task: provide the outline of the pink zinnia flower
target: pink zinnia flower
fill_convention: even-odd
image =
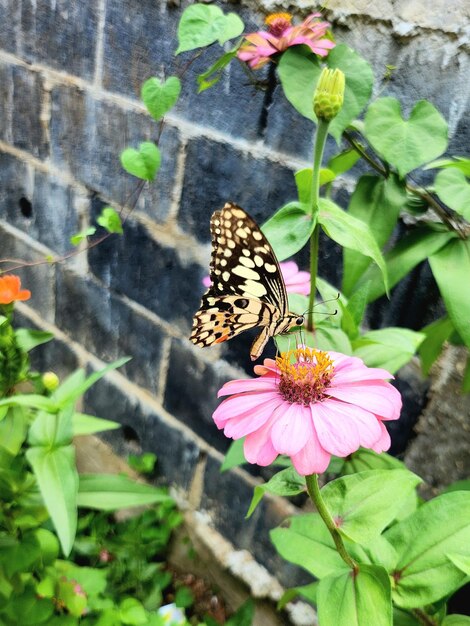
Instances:
[[[324,58],[336,44],[329,39],[324,37],[329,26],[328,22],[319,21],[320,13],[314,13],[310,15],[298,26],[291,26],[292,15],[288,13],[275,13],[268,16],[265,21],[268,27],[268,31],[260,31],[244,35],[247,42],[241,46],[237,54],[239,59],[246,62],[253,69],[258,69],[267,63],[273,55],[285,51],[288,47],[301,44],[305,44],[316,54]]]
[[[298,265],[293,261],[288,261],[279,263],[280,268],[283,276],[287,292],[288,293],[292,293],[304,295],[308,295],[310,292],[310,273],[305,271],[299,271]],[[205,276],[202,281],[204,286],[208,289],[211,285],[211,281],[209,276]]]
[[[386,380],[394,377],[386,370],[367,367],[361,359],[334,352],[326,352],[304,347],[283,354],[275,360],[265,359],[264,364],[255,366],[254,371],[260,378],[229,381],[219,391],[217,396],[228,396],[214,412],[213,418],[218,428],[223,429],[226,436],[235,439],[245,437],[244,452],[248,462],[264,466],[271,464],[279,454],[289,455],[298,474],[306,475],[325,472],[332,454],[344,458],[362,446],[381,453],[390,447],[390,437],[382,421],[399,419],[402,403],[400,393]]]

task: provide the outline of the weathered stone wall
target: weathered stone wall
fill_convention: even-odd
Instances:
[[[158,455],[160,475],[188,493],[193,508],[209,512],[210,522],[238,548],[247,548],[287,585],[297,579],[296,571],[273,555],[266,530],[280,522],[286,510],[268,499],[248,522],[243,519],[251,497],[253,480],[244,472],[219,473],[226,442],[210,420],[220,385],[246,368],[248,339],[244,336],[220,348],[205,351],[193,348],[187,339],[193,313],[198,307],[209,256],[209,217],[228,199],[236,201],[261,220],[294,196],[293,172],[310,157],[313,125],[295,113],[277,88],[268,103],[265,93],[248,86],[240,66],[233,64],[217,87],[196,96],[195,76],[211,64],[214,52],[205,53],[186,71],[182,98],[166,120],[160,140],[164,160],[156,184],[146,188],[125,224],[123,237],[112,236],[100,245],[55,264],[43,263],[47,257],[66,257],[71,250],[69,236],[88,225],[103,205],[125,206],[137,183],[120,169],[118,155],[123,148],[156,136],[156,128],[139,102],[140,84],[151,75],[169,75],[186,64],[186,59],[173,59],[176,24],[186,2],[155,0],[0,0],[0,258],[19,259],[23,284],[34,292],[31,301],[20,309],[27,323],[54,329],[59,339],[46,349],[37,349],[42,364],[63,374],[79,364],[94,368],[123,354],[132,355],[132,361],[87,393],[84,409],[123,423],[123,432],[111,438],[118,449],[154,450]],[[408,113],[415,100],[428,97],[449,120],[452,135],[449,155],[469,153],[469,7],[466,1],[443,3],[331,0],[327,11],[338,40],[348,43],[371,62],[378,80],[384,75],[386,63],[397,67],[381,94],[397,95]],[[425,265],[394,291],[391,304],[379,303],[370,316],[375,326],[383,322],[419,327],[434,314],[436,290]],[[311,2],[284,3],[244,1],[219,3],[223,8],[239,12],[250,30],[258,27],[265,13],[282,8],[296,9],[305,14],[315,8]],[[321,274],[332,281],[338,281],[339,253],[333,245],[322,251]],[[408,379],[402,382],[419,412],[422,395]],[[337,197],[344,202],[351,185],[347,178],[337,185]],[[336,150],[331,141],[326,153]]]

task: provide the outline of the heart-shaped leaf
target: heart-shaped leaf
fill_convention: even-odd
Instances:
[[[299,45],[286,50],[282,55],[278,67],[278,73],[284,93],[287,99],[298,112],[305,117],[316,122],[316,117],[313,111],[313,96],[321,71],[320,65],[316,57]]]
[[[448,137],[448,130],[447,123],[437,109],[429,101],[422,100],[415,104],[408,120],[404,120],[401,114],[401,105],[397,99],[390,97],[385,97],[377,100],[369,106],[365,119],[365,134],[372,147],[389,163],[395,167],[401,177],[418,167],[430,161],[443,153],[447,147]]]
[[[244,25],[241,19],[234,13],[224,14],[222,10],[218,7],[213,5],[206,5],[201,3],[197,3],[187,7],[181,17],[178,28],[178,40],[179,44],[176,54],[190,50],[210,45],[217,41],[222,45],[228,40],[238,36],[244,31]]]
[[[178,77],[174,76],[170,76],[166,81],[162,82],[157,77],[153,77],[146,80],[142,86],[141,93],[141,97],[147,109],[152,117],[157,121],[167,113],[176,103],[179,97],[181,89],[181,83]]]
[[[271,244],[279,261],[281,261],[297,253],[308,241],[315,226],[315,223],[311,216],[306,213],[298,202],[291,202],[280,209],[263,225],[262,230],[265,235]]]
[[[460,169],[451,168],[440,171],[437,175],[435,181],[435,190],[441,200],[452,209],[461,215],[468,221],[470,221],[470,185],[467,181],[465,175]]]
[[[122,223],[119,214],[112,207],[108,206],[103,208],[101,213],[96,220],[99,225],[104,228],[110,233],[123,234]]]
[[[144,142],[139,145],[139,150],[128,148],[121,153],[121,163],[124,169],[129,173],[141,179],[150,181],[154,179],[159,168],[161,159],[159,148],[154,143],[148,142]]]

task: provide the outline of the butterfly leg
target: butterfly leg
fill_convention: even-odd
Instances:
[[[262,330],[261,333],[257,336],[252,345],[250,352],[250,356],[252,361],[258,359],[270,337],[269,327],[265,326]]]

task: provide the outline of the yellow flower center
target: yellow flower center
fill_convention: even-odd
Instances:
[[[268,15],[265,20],[265,23],[268,27],[269,33],[273,34],[273,35],[278,37],[282,35],[285,30],[291,26],[292,18],[293,17],[290,13],[282,12],[281,12]]]
[[[287,402],[307,405],[311,403],[321,401],[325,396],[324,391],[328,386],[334,374],[334,365],[327,352],[305,347],[289,351],[276,358],[276,362],[281,374],[279,384],[279,391]]]

